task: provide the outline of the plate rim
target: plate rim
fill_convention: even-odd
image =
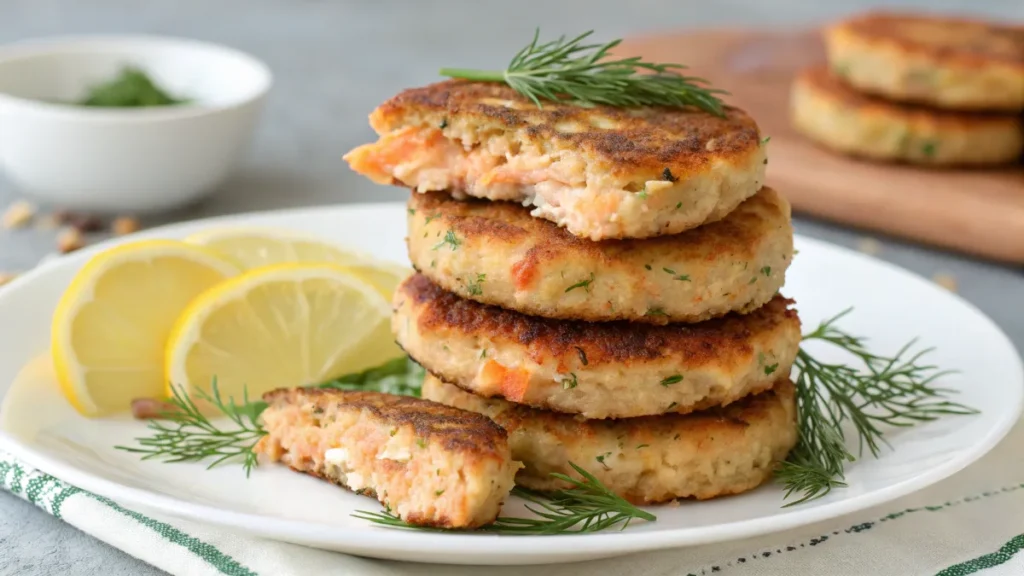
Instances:
[[[376,527],[350,528],[227,510],[121,484],[80,470],[72,464],[36,452],[0,428],[0,447],[44,472],[83,489],[131,506],[271,539],[301,544],[316,543],[338,550],[338,542],[363,552],[351,552],[359,555],[394,558],[394,554],[434,556],[452,554],[444,564],[477,563],[483,555],[502,556],[529,549],[515,564],[530,564],[558,562],[709,544],[781,532],[860,511],[910,494],[950,477],[980,459],[1003,440],[1020,418],[1024,403],[1024,364],[1014,343],[992,318],[958,294],[948,292],[946,296],[966,308],[987,325],[1009,352],[1015,368],[1006,378],[1019,384],[1014,405],[997,420],[973,450],[890,486],[812,508],[780,508],[780,514],[701,527],[668,528],[662,530],[561,536],[557,538],[538,536],[502,536],[487,534],[439,534],[419,531],[412,539],[403,531]],[[405,202],[374,202],[256,211],[180,222],[152,228],[140,234],[107,240],[69,255],[52,258],[14,280],[0,295],[30,284],[69,262],[82,261],[110,246],[145,237],[183,236],[186,230],[205,225],[245,225],[248,221],[269,218],[301,218],[326,212],[378,212],[404,209]],[[882,267],[914,281],[928,283],[924,277],[903,267],[830,242],[794,233],[794,243],[832,251]],[[465,554],[466,538],[473,538],[473,560],[460,562],[459,556]],[[510,550],[508,538],[520,541]],[[495,557],[495,564],[510,564]],[[436,563],[441,561],[427,559],[420,562]]]

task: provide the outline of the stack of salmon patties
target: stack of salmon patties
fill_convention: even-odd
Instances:
[[[1020,115],[1024,108],[1024,26],[971,19],[907,13],[873,12],[845,19],[827,27],[824,32],[828,64],[803,71],[794,82],[791,96],[792,116],[795,127],[811,139],[839,152],[878,160],[937,166],[986,166],[1016,162],[1024,151],[1024,127]]]
[[[398,343],[429,372],[421,393],[428,400],[486,415],[507,431],[513,458],[525,464],[515,479],[518,485],[543,491],[567,487],[551,473],[578,476],[570,462],[591,473],[617,494],[638,504],[741,493],[762,484],[797,442],[796,404],[789,374],[800,344],[800,324],[792,301],[779,294],[794,252],[789,205],[780,193],[764,185],[768,146],[753,119],[737,108],[726,107],[722,116],[690,108],[588,107],[546,100],[541,107],[503,84],[448,81],[403,92],[380,106],[369,118],[380,139],[351,151],[346,157],[353,169],[378,183],[403,185],[413,189],[408,205],[408,253],[416,272],[395,291],[393,327]]]

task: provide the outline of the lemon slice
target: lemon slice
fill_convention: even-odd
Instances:
[[[241,399],[243,390],[255,398],[271,389],[317,384],[349,373],[361,371],[403,354],[394,342],[390,328],[390,307],[388,301],[369,284],[342,267],[329,264],[279,264],[252,270],[212,288],[193,300],[176,323],[167,343],[165,361],[167,381],[189,393],[198,389],[207,391],[215,377],[222,395]]]
[[[270,265],[288,263],[332,263],[346,267],[353,274],[370,283],[389,300],[398,284],[412,273],[412,269],[377,260],[364,253],[342,248],[318,237],[275,228],[238,228],[209,229],[187,237],[186,241],[208,247],[247,270]]]
[[[162,368],[165,343],[175,321],[191,300],[202,292],[239,272],[236,267],[205,248],[171,240],[144,240],[121,245],[95,255],[77,274],[61,298],[54,314],[51,334],[54,365],[57,378],[66,397],[79,412],[91,416],[127,411],[134,398],[162,396],[166,388]]]

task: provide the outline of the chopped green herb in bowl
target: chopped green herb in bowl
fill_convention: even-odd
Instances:
[[[189,100],[176,98],[170,95],[160,87],[141,69],[132,66],[128,66],[123,68],[117,77],[109,81],[91,87],[88,95],[76,103],[83,106],[102,107],[142,107],[165,106],[187,104]]]

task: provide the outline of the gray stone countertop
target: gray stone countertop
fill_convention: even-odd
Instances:
[[[732,0],[704,1],[634,0],[630,2],[571,0],[462,1],[452,0],[415,1],[241,0],[153,2],[130,0],[0,0],[0,43],[51,35],[94,33],[145,33],[187,36],[233,46],[264,60],[275,74],[275,84],[252,150],[236,176],[211,198],[198,205],[146,220],[148,225],[222,214],[296,206],[403,199],[405,191],[377,187],[351,172],[340,159],[341,153],[373,137],[365,117],[377,103],[403,88],[432,81],[439,66],[494,66],[522,46],[539,23],[549,35],[595,29],[600,40],[647,31],[708,26],[757,26],[798,27],[814,24],[871,6],[899,6],[951,11],[967,10],[1001,19],[1024,20],[1024,4],[1018,0],[894,2],[786,0],[770,2]],[[0,575],[146,575],[163,573],[68,526],[6,493],[0,493]],[[1020,348],[1024,348],[1024,278],[1022,271],[889,239],[865,243],[867,233],[797,217],[797,232],[845,246],[879,248],[877,256],[928,277],[954,278],[957,291],[992,317]],[[33,231],[0,231],[0,271],[20,271],[31,267],[54,247],[53,232]],[[0,177],[0,209],[17,198],[17,192]]]

